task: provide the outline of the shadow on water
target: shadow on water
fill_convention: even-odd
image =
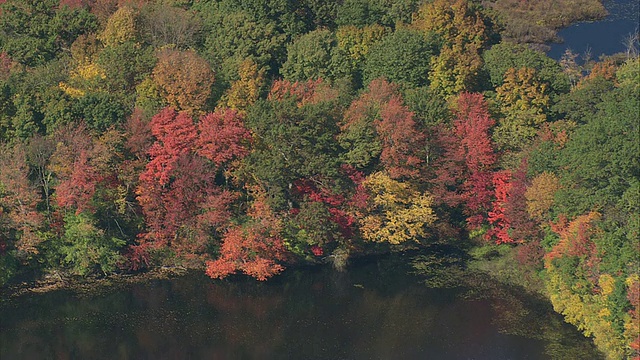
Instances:
[[[0,348],[3,359],[369,359],[599,359],[592,344],[554,313],[548,304],[519,290],[500,285],[485,276],[467,273],[455,262],[444,261],[439,265],[430,264],[430,273],[420,272],[420,263],[433,258],[432,254],[397,254],[381,257],[355,260],[346,272],[336,272],[326,266],[292,270],[264,284],[241,276],[222,281],[213,281],[200,274],[192,274],[173,280],[157,280],[96,295],[82,296],[66,291],[23,297],[0,307]],[[446,279],[434,281],[434,277],[439,274]]]

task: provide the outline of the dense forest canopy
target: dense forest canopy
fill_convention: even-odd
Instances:
[[[597,346],[613,360],[638,356],[640,297],[638,223],[640,182],[639,141],[640,62],[633,52],[579,65],[570,53],[558,63],[529,45],[548,39],[538,27],[567,25],[566,21],[603,16],[600,3],[585,2],[584,11],[558,21],[565,2],[438,0],[251,1],[225,0],[0,0],[0,283],[6,284],[28,275],[50,273],[73,275],[107,274],[174,265],[200,268],[215,279],[240,271],[263,281],[293,264],[329,262],[342,269],[350,256],[443,244],[480,247],[486,256],[499,252],[513,271],[542,283],[556,310],[594,339]],[[545,12],[534,27],[531,16]]]

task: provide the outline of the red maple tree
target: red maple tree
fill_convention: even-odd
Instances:
[[[388,102],[382,105],[380,112],[380,117],[374,123],[377,132],[382,144],[382,151],[380,157],[381,162],[388,172],[391,177],[396,179],[404,177],[413,178],[419,176],[419,166],[423,161],[419,156],[419,149],[423,148],[425,137],[423,133],[417,131],[415,122],[413,118],[414,114],[403,104],[400,96],[393,96]]]
[[[197,152],[202,156],[214,162],[215,166],[221,166],[236,158],[242,158],[248,154],[251,135],[248,129],[244,126],[243,117],[238,111],[229,108],[217,110],[216,112],[207,114],[201,117],[199,124],[198,122],[199,137],[197,141]]]
[[[484,222],[486,214],[491,208],[491,203],[494,193],[492,173],[496,158],[489,132],[495,121],[491,118],[487,109],[487,105],[481,94],[473,93],[461,93],[457,99],[453,129],[440,129],[440,143],[443,148],[443,155],[437,163],[434,193],[437,200],[450,206],[464,205],[464,211],[467,216],[467,222],[470,228],[474,229]]]
[[[493,177],[493,184],[495,188],[495,199],[493,202],[493,209],[488,212],[488,222],[492,226],[485,235],[485,239],[492,240],[497,244],[508,243],[513,243],[514,241],[510,235],[510,221],[505,214],[505,210],[511,186],[510,182],[511,174],[509,171],[501,171],[495,173]]]

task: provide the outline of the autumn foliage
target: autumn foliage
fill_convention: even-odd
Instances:
[[[396,86],[383,79],[376,79],[369,84],[367,91],[354,101],[346,111],[343,127],[344,132],[341,136],[349,152],[347,156],[355,167],[364,167],[378,159],[382,166],[388,170],[390,176],[395,179],[404,178],[415,178],[420,174],[420,165],[424,162],[420,149],[424,148],[425,135],[419,130],[414,118],[414,114],[405,106]]]
[[[169,107],[153,117],[150,124],[152,133],[156,139],[147,152],[151,159],[147,164],[145,170],[141,173],[137,193],[149,230],[142,239],[142,243],[150,242],[156,248],[168,247],[186,256],[197,255],[203,251],[210,240],[211,232],[221,231],[231,216],[229,205],[237,198],[233,192],[222,188],[216,184],[216,169],[233,159],[239,159],[247,154],[246,144],[249,135],[233,110],[223,110],[203,116],[197,128],[188,114],[177,112]]]
[[[13,247],[24,253],[38,253],[37,245],[43,240],[38,236],[38,231],[44,223],[44,218],[37,210],[37,205],[39,201],[38,189],[28,182],[28,166],[26,160],[26,155],[24,147],[16,147],[12,149],[2,146],[0,158],[0,205],[0,254],[6,252],[8,248]]]
[[[206,274],[213,278],[222,278],[230,274],[240,271],[259,280],[265,280],[270,277],[281,272],[284,268],[279,262],[285,259],[285,251],[280,233],[282,225],[270,208],[264,201],[264,193],[259,189],[255,193],[256,197],[248,213],[250,220],[243,226],[233,226],[226,231],[222,240],[219,259],[206,262]]]
[[[159,87],[168,104],[174,108],[188,112],[190,114],[197,114],[202,112],[211,93],[211,88],[214,82],[214,74],[207,62],[195,52],[191,50],[182,51],[166,49],[158,53],[158,61],[153,71],[153,78],[155,82]]]
[[[496,159],[495,153],[489,132],[495,122],[489,115],[486,103],[481,94],[462,93],[458,98],[452,130],[444,131],[443,138],[444,155],[440,160],[439,166],[436,170],[436,183],[438,187],[434,190],[440,201],[452,207],[463,203],[469,226],[474,229],[483,222],[490,208],[494,192],[493,177],[492,173]]]
[[[484,235],[486,239],[494,240],[496,244],[507,243],[511,243],[515,241],[509,235],[510,226],[510,222],[506,214],[506,208],[507,200],[510,194],[511,186],[510,182],[511,178],[511,174],[508,172],[499,172],[494,174],[493,179],[493,185],[495,189],[495,198],[493,202],[493,209],[488,212],[488,221],[492,228]]]
[[[596,230],[593,223],[599,219],[601,215],[596,212],[591,212],[587,214],[579,216],[570,222],[565,216],[561,216],[557,222],[550,225],[553,231],[557,233],[560,238],[559,242],[553,248],[546,256],[547,261],[564,256],[588,256],[594,253],[595,245],[591,239]]]
[[[198,124],[199,136],[196,142],[198,154],[212,161],[215,165],[219,167],[235,159],[240,159],[248,154],[251,137],[249,131],[244,127],[242,115],[236,110],[228,109],[222,109],[202,116]]]
[[[176,265],[203,269],[215,280],[238,272],[263,280],[282,272],[290,264],[332,263],[343,270],[351,256],[427,247],[469,249],[472,265],[547,295],[557,311],[588,335],[611,359],[638,357],[638,255],[640,170],[638,128],[638,76],[640,68],[632,36],[626,53],[580,65],[570,52],[559,62],[523,44],[540,39],[538,32],[566,24],[566,19],[593,12],[595,0],[581,0],[568,12],[569,0],[539,1],[404,0],[296,1],[0,0],[0,285],[44,274],[85,276]]]

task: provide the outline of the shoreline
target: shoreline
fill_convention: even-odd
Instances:
[[[171,267],[164,266],[139,272],[119,273],[104,276],[92,275],[85,277],[70,275],[63,275],[58,272],[51,274],[47,274],[37,279],[19,282],[3,287],[0,291],[0,302],[12,300],[23,296],[43,294],[59,290],[65,290],[74,292],[80,294],[92,294],[126,285],[143,283],[148,281],[169,279],[184,275],[195,269],[181,266],[173,266]]]

